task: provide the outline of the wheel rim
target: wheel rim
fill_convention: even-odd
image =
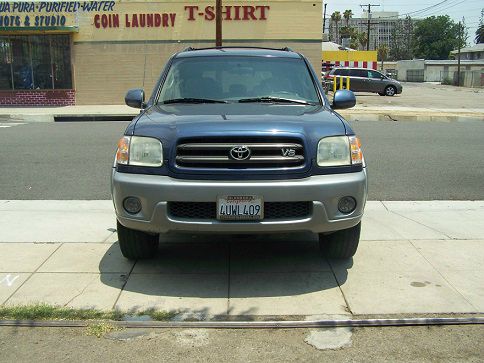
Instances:
[[[393,96],[395,93],[395,89],[392,87],[388,87],[386,90],[386,94],[389,96]]]

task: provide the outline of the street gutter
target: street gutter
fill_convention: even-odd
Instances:
[[[280,321],[169,321],[165,322],[161,321],[104,321],[116,327],[127,328],[188,328],[211,329],[277,329],[300,328],[325,328],[348,327],[380,327],[413,326],[432,326],[455,325],[480,325],[484,324],[484,317],[453,317],[451,318],[413,318],[391,319],[358,319],[336,320]],[[82,321],[50,320],[46,321],[18,320],[0,320],[0,326],[29,327],[86,327],[100,321]]]

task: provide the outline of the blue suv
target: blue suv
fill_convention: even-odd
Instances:
[[[327,99],[318,77],[304,56],[287,48],[281,49],[217,47],[205,49],[187,49],[172,56],[163,70],[151,96],[146,102],[143,89],[128,90],[125,100],[128,105],[143,110],[132,121],[119,141],[112,173],[111,189],[118,223],[117,228],[120,247],[124,256],[130,259],[146,258],[155,255],[160,234],[171,232],[245,234],[309,231],[318,233],[322,250],[333,258],[349,258],[356,252],[360,235],[360,224],[367,196],[367,174],[359,140],[347,122],[334,109],[353,107],[356,101],[352,91],[337,91],[331,105]]]

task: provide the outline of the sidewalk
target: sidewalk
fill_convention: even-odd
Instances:
[[[451,122],[455,121],[478,120],[484,121],[484,108],[448,108],[426,107],[380,106],[362,104],[358,104],[353,108],[339,111],[344,117],[351,121],[444,121]],[[0,122],[54,122],[56,118],[75,117],[81,119],[89,119],[103,117],[108,117],[112,118],[119,117],[123,119],[136,116],[139,112],[138,110],[124,105],[86,105],[82,106],[48,107],[0,107]]]
[[[414,107],[392,106],[356,105],[354,108],[338,111],[341,114],[349,121],[408,121],[431,122],[438,121],[443,122],[470,121],[468,120],[479,121],[484,121],[484,108],[458,108]]]
[[[212,235],[196,236],[163,236],[158,255],[154,260],[131,262],[121,257],[115,231],[115,218],[111,201],[0,201],[0,303],[9,305],[42,302],[65,306],[105,309],[119,308],[123,310],[155,308],[167,311],[173,311],[205,319],[218,315],[279,316],[296,316],[372,314],[465,313],[484,313],[484,235],[483,231],[484,201],[382,202],[368,202],[362,226],[362,240],[356,256],[348,262],[324,259],[320,256],[316,236],[304,233],[280,236],[266,235],[241,238]]]
[[[139,113],[139,110],[130,107],[126,105],[77,105],[75,106],[51,107],[0,107],[0,122],[54,122],[56,117],[66,117],[73,116],[81,118],[87,118],[97,116],[106,116],[113,117],[117,116],[126,117],[126,116],[133,117]]]

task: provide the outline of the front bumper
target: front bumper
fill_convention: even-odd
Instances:
[[[302,179],[279,181],[266,180],[260,181],[203,181],[181,180],[165,176],[123,173],[117,172],[113,167],[111,185],[114,204],[118,221],[127,228],[153,233],[182,232],[237,233],[289,232],[306,231],[318,233],[335,231],[352,227],[359,223],[362,217],[367,195],[367,180],[366,167],[361,172],[312,176]],[[312,213],[304,218],[233,222],[210,219],[175,218],[169,214],[168,202],[215,202],[220,195],[258,195],[263,197],[264,202],[312,202]],[[123,200],[129,196],[136,196],[141,200],[142,210],[136,215],[128,214],[123,207]],[[338,200],[344,196],[353,196],[357,202],[357,208],[350,214],[344,214],[338,211]]]

